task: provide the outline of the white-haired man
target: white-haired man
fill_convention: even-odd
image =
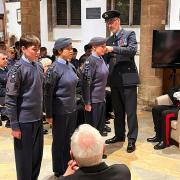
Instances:
[[[96,129],[91,126],[87,124],[84,124],[79,126],[79,127],[74,133],[71,138],[71,155],[73,160],[70,161],[67,169],[64,175],[59,178],[61,180],[91,180],[89,179],[97,180],[101,179],[106,180],[129,180],[131,179],[131,175],[129,170],[127,166],[123,164],[116,164],[111,166],[107,166],[103,161],[102,163],[102,157],[104,149],[104,142],[100,134]]]

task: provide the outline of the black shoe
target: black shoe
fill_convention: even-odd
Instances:
[[[111,128],[106,125],[105,124],[104,129],[106,132],[111,132]]]
[[[105,131],[103,131],[102,133],[101,131],[101,136],[103,136],[103,137],[108,135],[109,134]]]
[[[111,121],[107,120],[106,119],[105,124],[110,124],[110,122]]]
[[[125,140],[125,138],[117,138],[115,135],[113,138],[109,139],[108,138],[105,142],[106,144],[110,144],[118,142],[124,142]]]
[[[104,153],[102,156],[102,159],[106,159],[107,157],[106,153],[105,155]]]
[[[159,138],[156,136],[155,136],[151,138],[147,138],[147,142],[159,142]]]
[[[44,129],[43,130],[43,134],[48,134],[48,130]]]
[[[62,174],[58,172],[54,172],[54,176],[59,177],[62,175]]]
[[[110,113],[109,113],[105,116],[109,119],[114,119],[116,117]]]
[[[132,153],[134,150],[135,152],[135,148],[136,150],[135,142],[128,142],[127,151],[128,153]]]
[[[0,119],[0,126],[2,126],[2,121]]]
[[[9,120],[9,119],[6,115],[2,115],[1,118],[2,122],[3,121]]]
[[[6,124],[5,125],[6,128],[10,128],[10,120],[7,120]]]
[[[154,146],[154,149],[157,150],[163,149],[169,146],[165,144],[166,143],[162,141],[160,142]]]

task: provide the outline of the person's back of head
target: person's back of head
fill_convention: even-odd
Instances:
[[[39,48],[40,46],[40,41],[38,37],[32,34],[30,34],[26,33],[28,34],[23,34],[20,39],[20,47],[22,48],[23,47],[27,48],[31,46],[35,46]]]
[[[92,45],[90,44],[86,44],[84,47],[85,54],[88,56],[90,56],[92,51]]]
[[[74,133],[71,138],[71,149],[73,156],[77,163],[79,167],[87,167],[99,164],[102,160],[102,158],[104,147],[104,142],[98,130],[87,124],[82,124],[84,125],[80,125],[79,127]]]
[[[40,56],[42,57],[46,57],[47,55],[47,48],[45,47],[41,47],[40,50]]]

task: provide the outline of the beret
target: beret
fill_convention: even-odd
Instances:
[[[105,43],[106,43],[107,39],[102,37],[95,37],[93,38],[92,38],[88,44],[93,45],[91,46],[96,45],[101,45]]]
[[[72,39],[70,38],[60,38],[56,40],[54,45],[54,49],[58,50],[61,49],[62,49],[72,43]]]
[[[104,20],[107,21],[116,17],[120,18],[120,12],[116,10],[111,10],[107,11],[102,14],[102,18],[106,19]]]

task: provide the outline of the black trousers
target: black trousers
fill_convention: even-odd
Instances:
[[[87,112],[87,111],[85,112],[86,116],[86,123],[89,124],[94,127],[101,133],[103,132],[103,130],[105,123],[105,102],[99,102],[101,103],[97,103],[91,104],[92,108],[91,112]]]
[[[113,111],[112,106],[112,101],[111,92],[107,90],[106,91],[106,98],[105,96],[106,100],[106,118],[108,118],[109,113]]]
[[[179,109],[177,106],[173,105],[157,105],[152,108],[152,112],[154,127],[155,132],[157,137],[158,137],[159,141],[163,141],[167,144],[165,145],[169,145],[170,133],[171,124],[170,121],[172,120],[176,120],[177,118],[178,113]]]
[[[124,138],[125,136],[125,116],[127,113],[127,120],[128,128],[129,130],[127,135],[128,139],[128,141],[135,142],[137,138],[138,132],[137,112],[137,87],[135,86],[131,87],[125,87],[127,88],[119,87],[111,87],[112,102],[115,116],[114,123],[115,132],[115,136],[120,139]]]
[[[77,125],[76,120],[76,112],[73,112],[68,114],[62,115],[54,115],[53,117],[52,136],[53,134],[52,151],[53,170],[53,172],[57,172],[61,174],[64,174],[68,164],[68,162],[71,158],[70,157],[70,140],[71,136],[76,128]]]
[[[16,166],[17,176],[17,180],[37,180],[40,170],[43,152],[43,138],[42,121],[36,121],[36,122],[20,124],[20,128],[22,133],[22,138],[19,140],[15,138],[14,139],[14,146],[15,156]]]

